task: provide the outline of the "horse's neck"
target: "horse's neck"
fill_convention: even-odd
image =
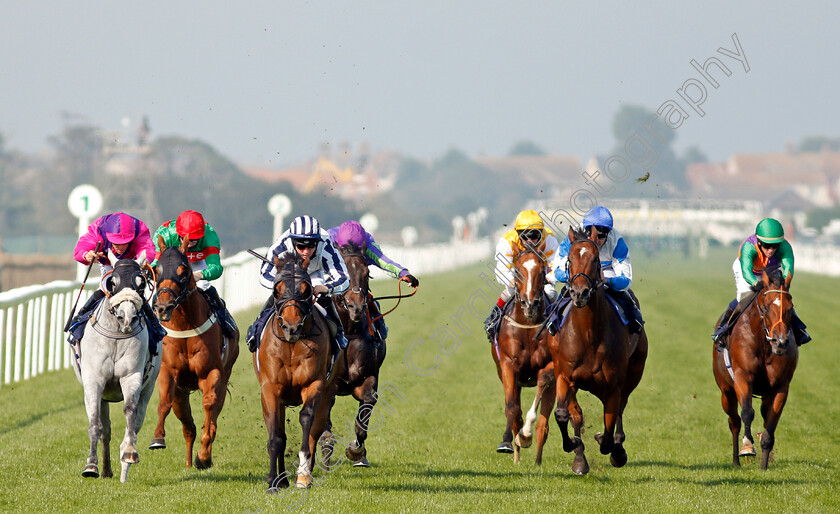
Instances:
[[[109,300],[107,297],[100,301],[93,316],[96,323],[101,325],[105,329],[113,331],[117,330],[118,326],[118,321],[110,309]]]
[[[572,304],[569,307],[569,323],[574,329],[579,338],[593,344],[598,342],[602,339],[601,335],[606,327],[608,326],[611,306],[605,292],[597,288],[595,294],[585,306],[579,308]],[[599,315],[602,321],[598,323]]]

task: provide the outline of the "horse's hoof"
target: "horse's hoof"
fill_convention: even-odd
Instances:
[[[353,462],[356,462],[362,459],[366,456],[366,450],[364,446],[354,446],[355,440],[346,448],[345,453],[346,457]]]
[[[151,450],[160,449],[164,449],[166,448],[166,444],[164,438],[153,438],[150,443],[149,448]]]
[[[513,453],[513,447],[511,443],[509,442],[503,442],[497,447],[496,451],[497,453],[501,453],[508,454]]]
[[[576,459],[573,463],[572,470],[574,474],[579,475],[586,475],[590,469],[588,463],[584,457],[580,459]]]
[[[111,478],[113,477],[113,473],[111,469],[104,469],[101,474],[101,477],[104,478]]]
[[[611,444],[610,445],[610,441],[606,438],[604,434],[599,432],[595,434],[594,438],[599,445],[599,450],[602,455],[606,455],[611,453],[615,443]]]
[[[310,476],[302,474],[297,475],[295,486],[299,489],[306,489],[310,487],[312,482]]]
[[[208,458],[207,460],[203,460],[199,458],[197,453],[194,459],[194,464],[195,468],[201,470],[205,469],[209,469],[212,465],[212,458]]]
[[[619,468],[623,467],[627,463],[628,457],[626,451],[619,445],[610,455],[610,462],[614,467]]]
[[[98,466],[94,464],[88,464],[84,469],[81,476],[88,478],[98,478],[99,476]]]
[[[532,435],[527,437],[523,435],[521,431],[517,435],[515,439],[517,445],[521,448],[528,448],[532,445],[533,439]]]
[[[269,482],[269,487],[266,494],[276,494],[283,490],[288,488],[290,484],[286,474],[276,477]]]
[[[747,448],[746,446],[741,449],[739,453],[739,457],[753,457],[757,454],[752,446],[748,447]]]
[[[353,467],[370,467],[370,464],[368,460],[364,456],[359,460],[352,463]]]
[[[138,452],[124,452],[121,456],[121,462],[130,464],[134,464],[139,463],[139,456]]]

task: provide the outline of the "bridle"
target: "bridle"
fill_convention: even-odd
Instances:
[[[570,287],[577,278],[581,276],[586,279],[588,286],[587,290],[590,298],[594,296],[596,289],[602,285],[600,275],[594,280],[589,274],[580,272],[582,273],[577,273],[569,278],[567,282]],[[580,239],[572,242],[570,246],[569,254],[571,257],[572,250],[576,244],[589,244],[595,247],[595,254],[598,255],[598,248],[595,243],[587,239]],[[567,259],[566,264],[566,274],[569,275],[569,267],[570,259]]]
[[[294,262],[289,262],[285,267],[282,274],[278,274],[278,282],[282,281],[285,286],[284,292],[279,298],[273,297],[273,305],[277,326],[281,325],[281,320],[285,321],[281,313],[287,308],[290,307],[296,308],[302,316],[301,324],[305,325],[311,318],[313,307],[312,301],[311,282],[310,285],[310,294],[306,297],[302,297],[297,290],[297,284],[301,282],[309,283],[308,278],[310,277],[301,269],[296,268]],[[286,339],[275,332],[275,336],[279,339],[286,340]],[[315,325],[311,324],[310,330]]]
[[[783,316],[784,312],[780,304],[780,312],[779,319],[773,322],[770,328],[768,330],[766,314],[764,307],[759,304],[759,313],[761,320],[762,327],[765,333],[765,339],[771,343],[778,342],[777,338],[772,337],[772,331],[776,326],[781,324],[784,326]],[[782,303],[782,296],[785,295],[792,298],[792,295],[787,291],[778,289],[774,290],[763,291],[763,296],[772,293],[779,294],[779,302]]]
[[[525,255],[530,253],[536,255],[542,262],[542,258],[538,253],[532,249],[526,249],[517,255],[515,264]],[[534,301],[535,305],[541,303],[543,299],[542,289],[544,288],[545,282],[543,277],[543,287],[540,288]],[[517,286],[514,290],[514,296],[517,302],[521,304],[525,303],[519,291]],[[543,269],[543,273],[536,274],[544,277],[544,266]],[[545,266],[544,260],[542,265]]]

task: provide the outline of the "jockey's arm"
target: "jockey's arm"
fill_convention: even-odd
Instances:
[[[276,274],[276,268],[273,262],[275,255],[284,253],[287,249],[285,244],[288,234],[288,230],[282,234],[266,252],[265,261],[262,262],[259,271],[259,281],[262,286],[268,289],[273,289],[273,281]]]
[[[510,242],[503,237],[498,243],[495,250],[495,277],[498,283],[505,287],[512,287],[514,282],[513,261],[513,251]]]
[[[788,276],[792,276],[794,272],[794,256],[792,248],[790,244],[786,239],[780,245],[778,252],[778,257],[780,261],[781,269],[783,278],[787,279]]]
[[[568,281],[568,275],[566,267],[571,243],[567,236],[560,244],[556,254],[551,264],[551,267],[554,271],[555,282],[562,282],[564,283]]]
[[[332,244],[330,239],[327,236],[324,240],[324,245],[321,256],[321,267],[324,279],[324,285],[329,288],[331,294],[341,294],[349,288],[349,275],[344,261],[340,254]]]
[[[385,256],[380,247],[375,242],[371,241],[367,244],[366,256],[375,266],[389,273],[396,278],[401,278],[408,274],[408,270],[399,264]]]
[[[743,279],[751,286],[755,285],[758,281],[758,279],[753,272],[753,267],[754,261],[758,256],[758,251],[756,247],[749,242],[744,242],[741,248],[739,260]]]
[[[223,274],[223,268],[219,254],[220,244],[219,238],[214,229],[207,224],[205,234],[199,241],[199,245],[193,251],[203,253],[206,266],[201,272],[202,279],[210,281],[218,279]]]
[[[621,291],[629,289],[632,283],[632,266],[628,248],[623,238],[619,238],[616,243],[612,253],[612,269],[615,276],[604,278],[606,285],[615,291]]]

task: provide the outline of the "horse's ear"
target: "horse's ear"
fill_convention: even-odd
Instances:
[[[784,279],[783,288],[784,291],[789,291],[791,282],[792,280],[792,273],[789,273],[787,277],[787,278]]]
[[[185,236],[180,247],[181,252],[185,254],[186,255],[189,245],[190,241],[189,236]]]
[[[573,227],[571,226],[570,226],[568,234],[568,237],[570,241],[574,241],[576,239],[576,235]]]
[[[764,287],[764,288],[768,288],[770,285],[770,277],[766,270],[765,270],[763,271],[762,272],[762,280]]]
[[[273,260],[273,262],[277,271],[281,271],[281,262],[279,254],[275,254]]]
[[[158,247],[162,252],[167,246],[163,237],[161,233],[158,236]]]

